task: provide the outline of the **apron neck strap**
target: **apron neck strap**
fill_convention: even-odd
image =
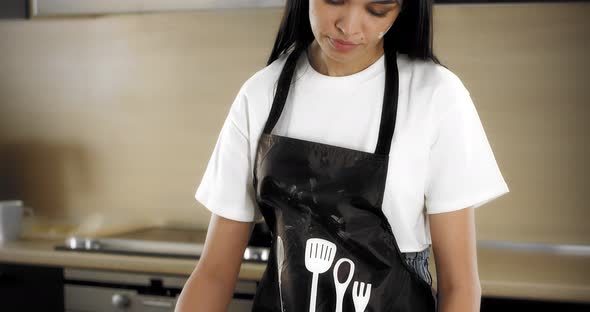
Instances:
[[[396,51],[390,51],[389,53],[385,52],[385,70],[386,74],[385,81],[385,87],[378,141],[376,147],[375,154],[384,155],[389,155],[390,148],[395,126],[398,100],[399,86],[399,76],[397,64],[397,55]],[[297,47],[291,52],[287,59],[279,77],[270,113],[264,128],[263,133],[270,134],[274,128],[281,114],[289,92],[294,72],[300,55],[306,48]]]

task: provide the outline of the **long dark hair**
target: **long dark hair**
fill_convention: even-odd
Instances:
[[[432,6],[432,0],[403,0],[401,11],[390,30],[384,35],[384,48],[386,52],[395,50],[400,53],[407,54],[410,59],[431,60],[437,64],[441,64],[433,52]],[[273,48],[267,63],[269,65],[283,54],[294,48],[294,54],[298,54],[305,50],[314,39],[309,20],[309,0],[287,0],[283,16]]]

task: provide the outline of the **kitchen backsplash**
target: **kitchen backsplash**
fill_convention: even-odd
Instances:
[[[179,224],[205,228],[210,214],[193,197],[229,108],[242,83],[266,64],[282,13],[279,8],[128,15],[116,15],[0,21],[0,198],[22,198],[39,216],[104,227],[115,224]],[[510,194],[477,210],[478,238],[557,242],[590,243],[585,195],[589,185],[583,173],[588,171],[589,112],[586,76],[589,69],[590,46],[586,38],[590,27],[590,7],[589,3],[531,4],[502,5],[437,5],[435,11],[435,54],[462,79],[471,93],[500,167],[511,190]]]

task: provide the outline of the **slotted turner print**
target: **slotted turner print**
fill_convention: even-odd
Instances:
[[[308,271],[313,274],[310,299],[309,312],[315,312],[316,306],[317,287],[319,274],[322,274],[330,269],[336,253],[336,245],[329,241],[317,238],[307,239],[305,251],[305,265]]]

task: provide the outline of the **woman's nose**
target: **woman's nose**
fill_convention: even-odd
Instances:
[[[344,14],[343,14],[341,18],[337,21],[336,26],[341,32],[347,36],[351,36],[359,32],[361,28],[361,17],[359,13],[354,10],[349,10]]]

